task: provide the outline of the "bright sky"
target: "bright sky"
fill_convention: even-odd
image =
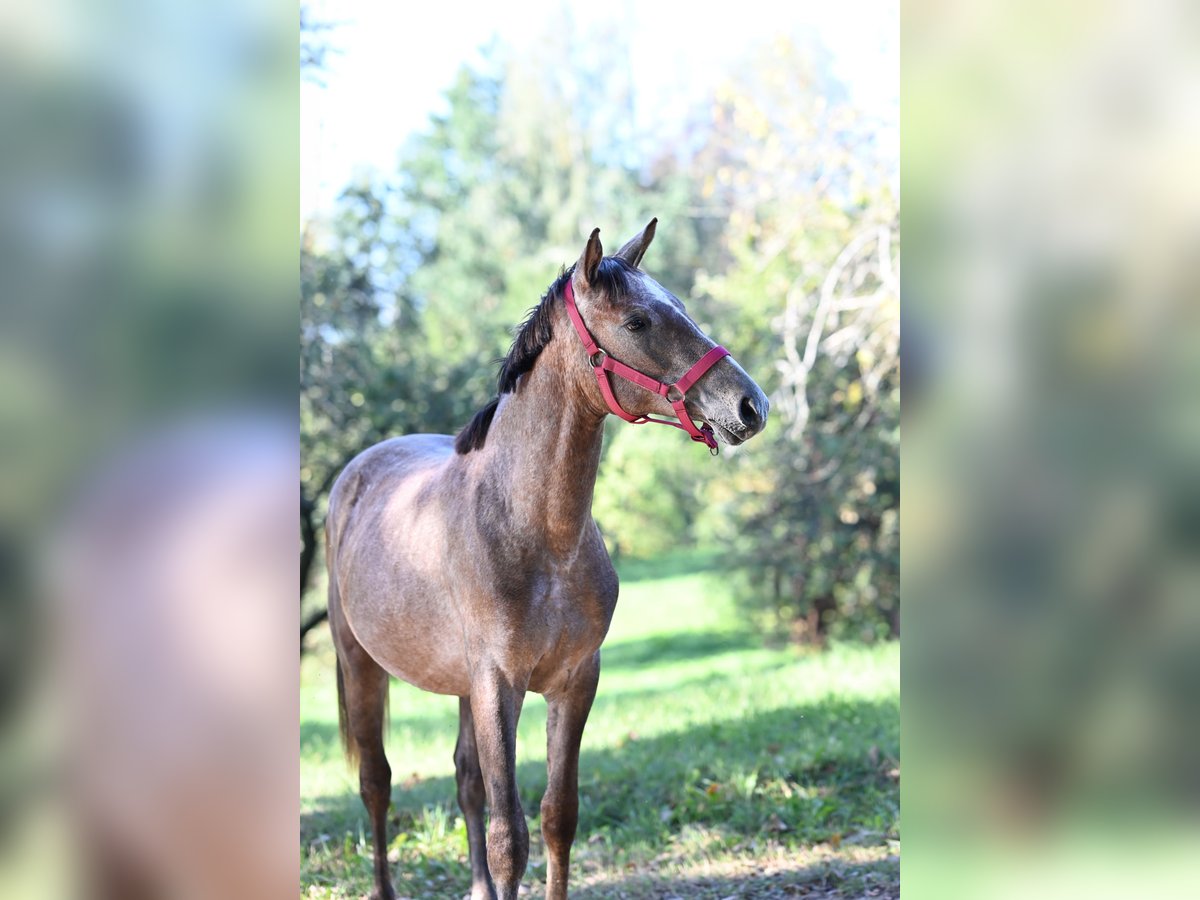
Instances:
[[[394,0],[312,0],[314,20],[343,22],[332,39],[341,52],[329,57],[324,87],[302,82],[302,130],[301,219],[328,208],[359,167],[390,171],[407,136],[423,127],[458,68],[494,35],[519,48],[528,34],[550,19],[563,0],[516,0],[504,3],[463,0],[416,4]],[[638,109],[661,109],[660,98],[697,99],[723,74],[723,66],[756,42],[807,27],[815,29],[834,56],[833,73],[847,85],[855,102],[888,125],[883,139],[898,158],[898,2],[831,2],[754,0],[712,6],[712,15],[696,15],[700,4],[683,0],[619,1],[602,5],[577,4],[571,12],[580,23],[616,15],[630,28]]]

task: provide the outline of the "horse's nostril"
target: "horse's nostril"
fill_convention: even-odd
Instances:
[[[763,421],[763,415],[754,401],[751,397],[747,396],[742,399],[739,408],[739,414],[742,422],[748,429],[755,430],[759,428]]]

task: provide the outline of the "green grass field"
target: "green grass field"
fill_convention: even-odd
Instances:
[[[652,566],[624,567],[620,602],[604,650],[600,688],[583,741],[580,774],[580,824],[572,859],[573,898],[646,898],[899,897],[899,647],[839,647],[822,653],[766,648],[740,625],[719,571],[655,577]],[[469,890],[465,830],[455,799],[453,752],[457,731],[457,701],[393,683],[387,750],[394,778],[390,857],[398,897],[459,899]],[[302,883],[309,898],[365,897],[372,886],[368,824],[357,790],[357,775],[346,767],[338,740],[333,650],[325,632],[301,664]],[[545,782],[545,703],[534,694],[525,705],[518,736],[518,780],[532,835],[527,896],[540,898],[545,870],[537,814]]]

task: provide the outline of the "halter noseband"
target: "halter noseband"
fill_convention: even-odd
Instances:
[[[718,361],[730,353],[720,345],[711,349],[674,383],[661,382],[614,359],[598,345],[584,323],[575,303],[572,282],[568,279],[565,288],[566,307],[572,323],[584,346],[601,391],[611,412],[632,424],[659,423],[682,429],[690,435],[693,441],[705,444],[714,456],[720,452],[711,426],[705,422],[698,430],[685,408],[685,393]],[[668,399],[675,412],[679,422],[648,416],[632,416],[621,407],[614,394],[609,377],[609,372]]]

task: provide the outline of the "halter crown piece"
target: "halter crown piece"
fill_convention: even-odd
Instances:
[[[669,425],[686,431],[694,441],[705,444],[714,457],[720,452],[711,426],[705,422],[698,430],[685,408],[685,393],[714,365],[730,352],[720,345],[711,349],[674,383],[664,383],[614,359],[598,345],[584,323],[576,305],[571,281],[567,280],[564,293],[567,310],[571,321],[584,346],[601,391],[611,412],[628,422],[635,424],[655,423]],[[666,398],[675,411],[679,422],[648,416],[633,416],[622,408],[614,395],[609,377],[610,373]]]

